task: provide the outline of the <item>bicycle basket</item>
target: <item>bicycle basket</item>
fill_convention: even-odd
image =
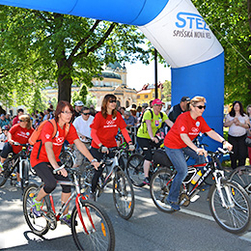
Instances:
[[[172,164],[169,158],[165,152],[166,151],[162,149],[158,149],[154,152],[153,159],[153,160],[155,164],[159,164],[159,165],[167,167],[172,166]]]

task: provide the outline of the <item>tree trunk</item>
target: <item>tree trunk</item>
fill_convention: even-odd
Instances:
[[[59,75],[58,78],[58,101],[63,100],[70,102],[71,102],[71,93],[72,79],[68,77],[67,79],[64,75]]]

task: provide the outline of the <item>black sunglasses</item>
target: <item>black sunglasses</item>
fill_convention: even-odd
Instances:
[[[81,113],[84,115],[90,115],[92,113]]]
[[[18,120],[21,122],[27,122],[29,121],[23,120]]]
[[[202,105],[196,106],[194,106],[200,109],[204,109],[202,108],[206,109],[206,105],[203,106]]]
[[[109,100],[109,103],[116,103],[116,100]]]

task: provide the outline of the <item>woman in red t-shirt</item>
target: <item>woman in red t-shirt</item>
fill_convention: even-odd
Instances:
[[[226,141],[225,142],[224,138],[217,133],[209,127],[202,116],[203,113],[206,107],[205,104],[206,101],[204,97],[196,96],[190,102],[190,110],[178,116],[176,121],[167,134],[164,141],[165,150],[173,165],[177,172],[177,173],[172,183],[167,200],[167,203],[175,210],[179,210],[178,198],[181,185],[187,174],[188,169],[184,154],[188,155],[195,159],[196,163],[200,163],[204,160],[204,156],[208,156],[206,150],[202,148],[198,148],[192,141],[200,132],[205,133],[210,137],[216,141],[223,143],[225,147],[231,150],[233,146]]]
[[[1,155],[0,170],[0,174],[3,169],[3,164],[7,157],[9,153],[13,152],[15,154],[19,153],[22,149],[22,146],[17,146],[12,143],[17,142],[21,144],[26,144],[31,135],[34,130],[32,127],[32,123],[30,118],[29,115],[20,115],[19,118],[20,123],[13,125],[7,134],[7,141],[4,145]],[[16,175],[17,175],[17,186],[21,187],[21,181],[19,171],[19,165],[18,168]]]
[[[115,138],[118,132],[118,129],[120,129],[126,141],[129,145],[129,150],[134,150],[135,148],[128,133],[126,129],[126,124],[120,113],[116,111],[117,101],[116,97],[112,94],[107,94],[104,98],[102,102],[101,112],[99,112],[96,114],[92,124],[91,125],[91,135],[92,139],[91,150],[90,150],[92,154],[99,162],[102,158],[104,153],[109,153],[109,148],[116,147],[117,145]],[[98,180],[102,173],[102,167],[95,171],[92,181],[92,186],[90,198],[93,200],[95,199],[95,192],[97,185]]]
[[[71,124],[73,117],[74,110],[68,101],[59,101],[55,113],[55,120],[57,124],[57,132],[54,138],[52,137],[54,128],[51,122],[49,121],[44,125],[38,138],[38,142],[34,146],[30,158],[31,165],[35,170],[38,176],[43,180],[44,184],[36,198],[33,199],[33,212],[37,217],[41,217],[41,201],[45,196],[53,191],[57,184],[57,180],[69,181],[67,172],[64,168],[58,171],[57,174],[53,174],[53,170],[59,168],[61,164],[59,158],[60,153],[65,140],[72,144],[74,143],[79,151],[93,164],[95,168],[98,168],[99,164],[96,159],[94,159],[84,144],[80,140],[76,131],[75,127]],[[65,203],[71,195],[71,190],[70,186],[62,185],[62,192],[61,199],[62,203]],[[63,212],[63,216],[60,220],[70,226],[71,218],[68,214],[68,208]],[[70,126],[68,133],[66,127]],[[38,151],[41,146],[40,152]]]

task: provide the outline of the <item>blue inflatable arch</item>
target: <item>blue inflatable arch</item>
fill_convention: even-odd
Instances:
[[[190,0],[128,0],[124,1],[112,0],[36,0],[0,0],[0,4],[44,11],[48,11],[110,21],[128,24],[135,25],[144,33],[158,51],[171,66],[172,76],[172,104],[179,103],[181,96],[190,96],[201,95],[206,97],[208,105],[206,110],[204,116],[209,125],[222,135],[223,121],[224,87],[224,52],[222,47],[209,28]],[[217,147],[216,143],[213,148]]]

